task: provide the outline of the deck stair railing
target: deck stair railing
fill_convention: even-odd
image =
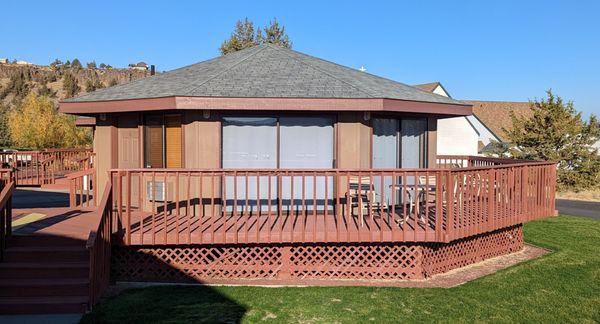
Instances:
[[[86,246],[89,252],[90,257],[89,276],[89,308],[98,303],[100,298],[109,286],[110,270],[111,245],[113,213],[112,196],[112,185],[109,181],[106,186],[101,200],[98,206],[97,212],[100,216],[98,224],[89,234]]]
[[[4,177],[0,184],[0,262],[4,259],[7,238],[11,236],[12,232],[12,196],[15,186],[14,180],[10,177],[6,179]],[[0,169],[0,174],[2,173]]]

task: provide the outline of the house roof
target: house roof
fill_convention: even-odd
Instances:
[[[441,85],[440,82],[430,82],[432,83],[427,83],[414,85],[414,87],[415,87],[428,92],[433,92],[437,87]]]
[[[466,103],[472,104],[473,110],[473,114],[493,133],[502,141],[507,141],[506,133],[501,129],[511,130],[513,126],[511,117],[510,116],[513,111],[517,117],[531,117],[533,114],[529,102],[515,102],[493,101],[479,101],[467,100]]]
[[[335,98],[339,99],[376,98],[394,99],[458,105],[465,105],[464,103],[397,82],[274,45],[264,44],[157,75],[128,83],[95,91],[84,95],[65,100],[66,103],[121,100],[170,97],[215,97],[238,98]]]

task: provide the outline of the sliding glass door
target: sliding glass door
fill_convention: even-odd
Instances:
[[[427,148],[426,146],[427,120],[424,118],[408,118],[404,119],[388,118],[372,118],[372,129],[373,133],[372,142],[372,166],[374,169],[409,168],[422,168],[427,166],[426,155]],[[392,183],[401,184],[401,178],[394,180],[389,176],[384,178],[378,177],[374,177],[372,185],[379,197],[383,197],[383,202],[390,206],[392,199],[392,193],[398,194],[399,192],[391,187]],[[416,183],[416,179],[409,177],[405,178],[408,185]],[[393,200],[398,202],[400,198],[398,196]],[[383,181],[383,191],[381,190],[382,186],[381,181]]]
[[[305,169],[309,170],[322,169],[331,169],[333,165],[334,136],[332,119],[327,117],[225,117],[222,124],[222,164],[224,169]],[[226,177],[224,195],[229,210],[233,210],[234,204],[240,211],[247,205],[251,207],[259,204],[264,211],[268,206],[268,200],[271,199],[272,211],[279,205],[276,199],[280,197],[282,206],[299,205],[304,191],[305,205],[311,209],[316,205],[323,209],[325,197],[333,198],[333,179],[322,176],[316,178],[311,175],[304,178],[304,187],[302,177],[282,177],[280,191],[278,187],[278,179],[274,177],[262,176],[257,180],[256,175],[246,178],[245,173]],[[271,193],[269,198],[269,180]],[[279,191],[281,196],[277,197]]]
[[[329,117],[282,117],[279,119],[280,125],[280,144],[279,167],[283,169],[305,169],[309,170],[322,169],[331,169],[333,165],[334,153],[333,154],[334,142],[333,122]],[[333,195],[333,177],[320,176],[315,178],[309,173],[304,179],[300,176],[294,177],[292,186],[292,177],[283,177],[282,182],[282,202],[284,206],[294,205],[296,209],[302,205],[302,195],[304,191],[304,204],[308,210],[313,210],[315,205],[320,211],[325,207],[325,198],[332,199]]]
[[[277,119],[268,117],[225,117],[222,122],[222,165],[224,169],[277,169]],[[262,177],[250,176],[246,177],[243,172],[237,176],[227,176],[224,183],[225,188],[224,193],[228,211],[233,211],[233,206],[237,206],[236,210],[247,210],[246,203],[251,210],[257,205],[264,206],[268,205],[268,199],[276,199],[277,185],[276,179],[271,178],[271,194],[269,198],[269,177]],[[257,202],[259,196],[261,201]]]

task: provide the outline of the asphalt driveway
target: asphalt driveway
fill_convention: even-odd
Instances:
[[[578,216],[589,217],[600,221],[600,202],[581,201],[573,200],[560,199],[556,199],[556,207],[560,214]]]

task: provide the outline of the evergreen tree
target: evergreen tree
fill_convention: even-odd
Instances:
[[[37,94],[40,96],[52,97],[56,97],[57,93],[57,91],[54,91],[48,87],[47,83],[43,82],[40,86],[37,91]]]
[[[288,48],[293,47],[288,35],[285,32],[285,27],[280,26],[276,18],[268,23],[270,24],[264,28],[264,33],[259,27],[255,33],[254,23],[247,18],[243,20],[238,20],[234,30],[229,39],[224,41],[218,50],[224,55],[260,44],[269,43]]]
[[[292,44],[288,36],[285,32],[285,27],[280,25],[275,17],[272,21],[269,22],[269,26],[265,27],[264,32],[264,36],[259,31],[260,39],[260,43],[269,43],[277,45],[283,47],[287,48],[291,48]]]
[[[88,69],[95,69],[97,68],[96,63],[95,61],[91,61],[93,62],[88,62],[86,65]]]
[[[76,58],[72,61],[71,66],[72,68],[77,69],[81,69],[82,67],[82,65],[80,61]]]
[[[10,132],[8,127],[8,123],[9,109],[0,103],[0,148],[6,148],[11,146]]]
[[[29,92],[30,86],[27,80],[27,75],[21,71],[14,74],[10,76],[9,82],[3,89],[0,93],[0,99],[4,98],[10,94],[14,94],[16,100],[19,100],[25,97]]]
[[[509,154],[515,158],[553,161],[558,163],[557,174],[558,191],[569,190],[579,191],[599,186],[600,180],[600,157],[597,150],[592,146],[600,137],[600,124],[595,116],[591,115],[587,122],[583,120],[581,114],[576,111],[572,102],[564,103],[560,97],[555,97],[549,89],[546,100],[532,102],[531,107],[533,114],[533,118],[519,117],[512,115],[513,130],[504,130],[513,146],[508,150]]]
[[[79,92],[80,91],[80,87],[77,80],[72,74],[68,73],[66,73],[63,77],[63,89],[65,92],[65,96],[66,98],[70,98],[76,96]]]
[[[224,55],[247,48],[254,46],[257,44],[253,21],[252,23],[247,17],[243,20],[238,20],[235,27],[234,31],[231,35],[229,39],[224,41],[221,45],[219,49],[222,55]]]

